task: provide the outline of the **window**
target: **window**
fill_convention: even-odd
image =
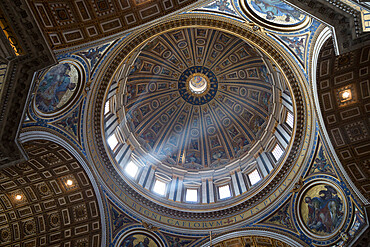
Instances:
[[[198,200],[198,190],[196,189],[187,189],[186,192],[186,201],[189,202],[197,202]]]
[[[153,188],[153,192],[154,192],[162,196],[166,195],[165,194],[166,188],[166,183],[159,180],[156,180]]]
[[[281,157],[282,156],[284,151],[280,146],[281,145],[276,144],[276,145],[272,151],[272,155],[273,155],[276,161],[278,161]]]
[[[108,144],[113,151],[114,149],[118,144],[118,141],[116,136],[117,135],[113,134],[108,138],[108,141],[107,139]]]
[[[257,169],[254,170],[250,173],[248,175],[249,180],[252,186],[253,185],[257,183],[257,182],[261,180],[261,178],[259,174]]]
[[[224,199],[230,197],[231,197],[230,187],[229,185],[226,185],[218,187],[219,193],[219,195],[220,199]]]
[[[287,114],[286,118],[286,122],[290,128],[293,128],[294,124],[294,117],[292,113],[288,111]]]
[[[130,161],[126,166],[124,172],[125,170],[126,174],[128,174],[130,177],[135,178],[136,175],[138,171],[138,166],[132,161]]]
[[[104,114],[105,116],[108,112],[109,114],[110,108],[109,100],[105,103]]]

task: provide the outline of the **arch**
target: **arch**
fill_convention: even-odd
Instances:
[[[88,177],[96,195],[97,200],[100,213],[101,213],[100,217],[102,233],[101,237],[101,242],[102,244],[106,242],[106,227],[107,222],[104,213],[105,212],[102,199],[102,195],[100,192],[98,185],[94,176],[89,166],[81,154],[66,140],[60,137],[56,134],[45,131],[39,130],[32,130],[30,131],[22,132],[19,137],[19,141],[23,144],[30,141],[39,140],[45,140],[53,142],[61,146],[71,153],[76,160],[81,164]]]

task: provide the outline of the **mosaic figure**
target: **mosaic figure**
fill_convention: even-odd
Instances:
[[[272,217],[268,220],[269,222],[284,226],[288,228],[292,228],[291,217],[289,213],[289,204],[286,204]]]
[[[321,146],[317,156],[315,159],[314,163],[312,167],[312,173],[315,172],[321,172],[325,173],[329,172],[333,173],[333,170],[330,164],[326,159],[324,154],[324,150],[322,146]]]
[[[99,59],[102,57],[103,53],[110,44],[106,44],[104,45],[99,47],[91,48],[87,51],[83,51],[76,54],[78,54],[84,57],[90,61],[90,65],[92,69],[93,68]]]
[[[260,98],[261,102],[261,106],[267,111],[269,110],[270,103],[269,100],[271,96],[271,94],[266,92],[261,92],[261,96]]]
[[[266,66],[262,65],[259,69],[260,74],[262,79],[267,83],[270,83],[270,81],[268,73]]]
[[[199,153],[197,152],[189,152],[186,156],[186,163],[191,163],[195,164],[193,163],[201,164],[201,158]]]
[[[311,188],[306,194],[303,199],[303,202],[301,210],[305,224],[309,230],[316,234],[321,235],[328,235],[334,232],[339,227],[342,222],[344,213],[343,210],[343,203],[342,199],[336,190],[332,186],[328,185],[318,185]]]
[[[252,122],[250,127],[251,127],[252,132],[256,135],[262,127],[262,126],[265,122],[265,120],[259,116],[256,116]]]
[[[191,240],[185,239],[181,239],[178,237],[176,237],[166,236],[167,239],[170,244],[170,247],[178,247],[187,246],[190,242],[191,244]]]
[[[210,168],[216,168],[221,166],[227,163],[227,156],[224,150],[222,149],[212,150],[211,160],[212,164],[211,163]]]
[[[76,138],[78,134],[79,112],[79,108],[77,108],[72,114],[63,119],[58,122],[57,121],[57,125],[61,126],[70,133],[72,133]]]
[[[69,100],[73,95],[78,84],[79,77],[78,72],[75,66],[68,63],[62,63],[53,67],[47,72],[42,80],[39,85],[36,95],[36,105],[38,109],[45,113],[51,113],[56,111],[62,108]]]
[[[287,4],[280,0],[247,0],[248,4],[257,15],[265,19],[274,23],[292,25],[296,24],[302,21],[305,17],[298,9]]]
[[[291,48],[292,48],[296,55],[302,60],[304,60],[305,46],[306,41],[306,37],[305,36],[297,37],[291,37],[281,36],[282,40]]]
[[[138,59],[137,58],[131,68],[129,75],[131,75],[137,72],[138,72],[142,65],[143,61],[139,58]]]
[[[249,141],[243,136],[239,136],[234,144],[234,151],[236,155],[236,157],[240,157],[250,148]]]
[[[127,236],[122,242],[120,246],[121,247],[155,247],[159,246],[154,239],[146,235],[142,234],[134,234]]]
[[[216,10],[217,11],[224,12],[224,13],[236,15],[236,14],[229,0],[216,0],[216,1],[209,5],[204,7],[206,9]]]
[[[151,150],[154,146],[156,137],[154,133],[152,131],[148,130],[144,132],[141,137],[141,138],[146,141],[143,141],[150,146],[150,149],[147,150]],[[145,146],[148,148],[146,144]]]
[[[172,165],[174,165],[176,164],[177,156],[177,148],[176,148],[171,145],[166,145],[162,150],[162,151],[160,155],[162,160]]]
[[[134,223],[131,219],[127,217],[119,211],[113,207],[111,208],[112,216],[112,217],[114,229],[118,229],[125,225],[132,223]]]

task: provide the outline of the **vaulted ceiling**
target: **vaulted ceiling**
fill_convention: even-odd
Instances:
[[[95,189],[83,167],[66,149],[52,142],[39,140],[27,142],[23,145],[29,156],[29,161],[5,168],[0,170],[0,246],[18,245],[23,246],[50,246],[54,244],[77,246],[100,246],[102,242],[102,229],[101,214]]]
[[[365,196],[370,199],[370,129],[370,120],[369,116],[370,108],[370,84],[369,80],[370,60],[370,46],[365,47],[339,56],[335,56],[332,40],[328,40],[322,48],[319,56],[317,74],[317,86],[321,112],[329,136],[336,153],[351,179]],[[349,93],[348,99],[342,96],[345,92]]]

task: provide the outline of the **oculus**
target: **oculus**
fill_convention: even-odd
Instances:
[[[188,86],[191,92],[192,92],[197,95],[201,94],[206,91],[209,86],[209,81],[207,77],[203,74],[199,73],[197,73],[190,76],[187,81]]]
[[[181,96],[185,101],[193,105],[203,105],[211,101],[215,96],[217,92],[218,86],[217,78],[213,72],[207,68],[203,66],[194,66],[185,70],[180,77],[178,83],[178,89]]]

